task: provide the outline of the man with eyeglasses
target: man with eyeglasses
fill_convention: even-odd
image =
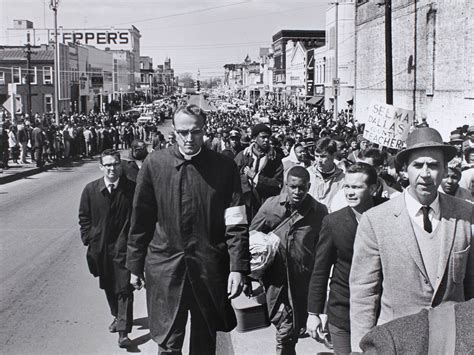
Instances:
[[[100,159],[100,170],[104,173],[102,177],[87,184],[82,193],[79,210],[79,220],[82,242],[88,247],[87,254],[87,261],[91,274],[99,278],[99,287],[104,289],[111,313],[114,318],[109,327],[110,333],[119,332],[118,346],[122,348],[131,347],[131,342],[127,335],[132,331],[133,319],[133,287],[130,283],[130,274],[125,265],[127,245],[135,183],[122,176],[120,152],[110,149],[102,152]]]
[[[189,311],[191,315],[190,354],[211,354],[216,352],[216,331],[231,331],[236,325],[236,319],[230,301],[241,293],[247,281],[246,276],[250,270],[250,260],[247,218],[243,204],[238,170],[233,160],[208,148],[203,145],[206,115],[198,106],[190,105],[179,108],[175,113],[173,120],[177,144],[166,149],[152,152],[144,162],[138,175],[128,247],[127,266],[132,274],[132,283],[138,285],[146,281],[147,303],[151,337],[158,345],[158,354],[181,354]]]

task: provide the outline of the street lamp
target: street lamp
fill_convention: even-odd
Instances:
[[[50,0],[50,6],[49,4],[50,9],[54,11],[54,36],[55,50],[54,63],[55,71],[54,79],[55,101],[54,99],[55,118],[56,124],[59,125],[59,50],[57,30],[57,11],[59,3],[59,0]]]

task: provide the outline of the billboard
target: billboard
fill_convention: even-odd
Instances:
[[[64,29],[58,33],[58,41],[65,44],[70,43],[78,43],[93,46],[100,49],[110,48],[112,50],[133,50],[133,39],[132,34],[129,29],[106,30],[102,29],[98,30],[91,29],[83,30],[70,30]],[[54,36],[54,30],[51,35]]]

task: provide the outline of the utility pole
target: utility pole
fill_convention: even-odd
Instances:
[[[393,77],[392,54],[392,9],[391,0],[385,0],[385,46],[386,68],[386,104],[393,105]]]
[[[30,35],[31,34],[27,33],[27,42],[25,50],[26,57],[27,63],[27,73],[26,77],[27,91],[27,108],[26,112],[28,113],[30,120],[32,116],[32,112],[31,95],[32,97],[31,88],[31,53],[32,55],[30,40]]]
[[[333,82],[334,103],[334,107],[333,118],[335,122],[337,122],[338,116],[338,102],[339,88],[340,82],[338,76],[338,12],[339,0],[334,1],[335,9],[335,51],[334,49],[335,57],[335,72]]]
[[[57,11],[59,3],[59,0],[50,0],[50,9],[52,9],[54,13],[54,43],[55,47],[54,64],[55,69],[54,70],[55,75],[54,76],[54,85],[55,95],[54,103],[55,117],[56,125],[59,125],[59,48],[57,28]]]

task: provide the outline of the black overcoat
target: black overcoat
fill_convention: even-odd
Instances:
[[[152,152],[143,163],[137,178],[137,186],[133,205],[132,222],[128,245],[127,266],[133,274],[140,275],[145,271],[149,324],[152,337],[159,344],[165,340],[177,315],[186,276],[190,280],[193,294],[211,331],[229,331],[236,326],[235,315],[227,296],[227,280],[230,271],[249,273],[248,223],[244,215],[232,213],[245,211],[242,201],[239,173],[234,161],[203,146],[202,151],[190,160],[185,160],[179,151],[177,145],[165,149]]]
[[[82,193],[79,210],[79,220],[82,242],[88,247],[87,254],[87,261],[90,271],[95,277],[99,277],[100,287],[105,288],[113,287],[116,293],[126,292],[129,288],[130,273],[125,266],[127,247],[127,242],[129,230],[135,184],[122,175],[112,196],[108,191],[103,178],[98,179],[87,184]]]

